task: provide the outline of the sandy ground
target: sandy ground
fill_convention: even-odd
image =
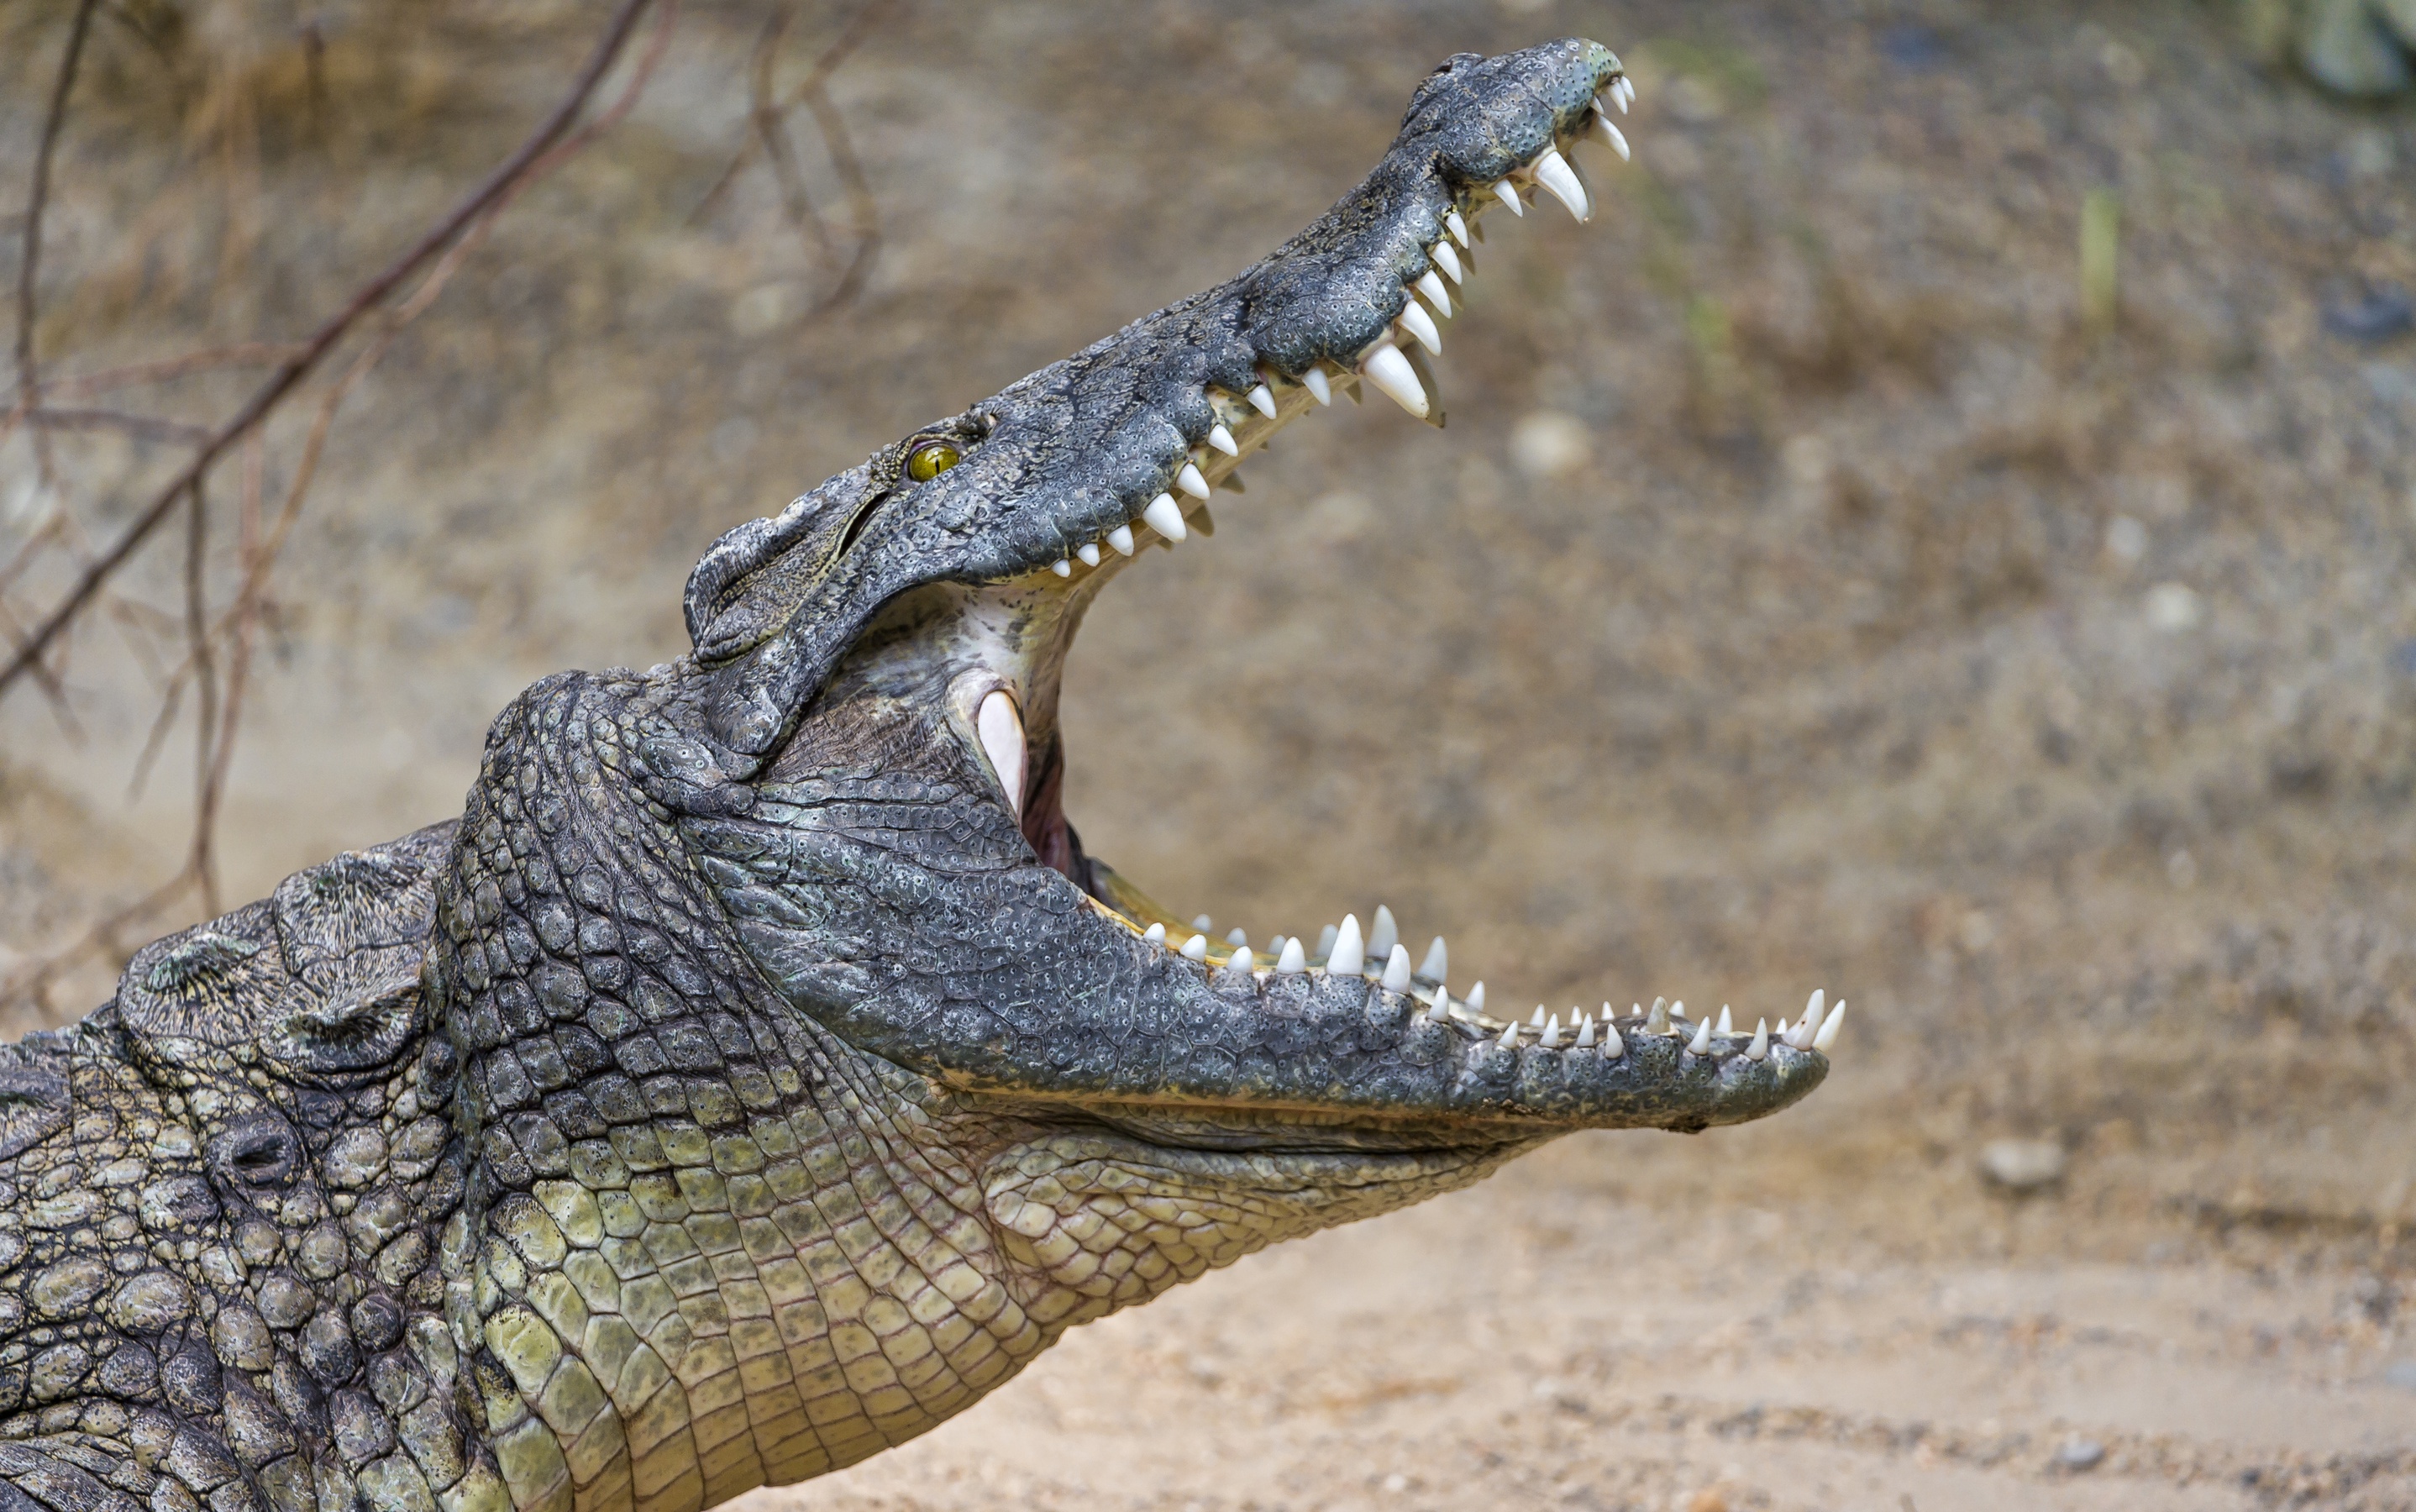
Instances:
[[[1620,49],[1640,83],[1634,166],[1587,159],[1604,214],[1495,221],[1439,367],[1451,424],[1431,431],[1372,401],[1290,432],[1205,543],[1157,558],[1095,612],[1068,673],[1069,808],[1089,846],[1169,901],[1265,937],[1388,903],[1504,1001],[1692,1000],[1777,1017],[1818,984],[1853,1004],[1845,1063],[1819,1097],[1765,1128],[1572,1139],[1470,1194],[1272,1253],[1073,1338],[959,1424],[793,1497],[805,1505],[2134,1507],[2416,1506],[2416,959],[2407,857],[2416,817],[2416,344],[2349,335],[2375,295],[2416,287],[2416,115],[2342,106],[2245,64],[2200,4],[980,5],[923,0],[851,60],[836,84],[880,197],[886,240],[860,301],[808,319],[828,281],[760,168],[694,214],[738,140],[758,7],[695,5],[638,111],[519,209],[347,408],[288,566],[229,804],[227,894],[456,809],[492,711],[539,673],[676,655],[678,581],[709,538],[907,430],[1250,261],[1331,201],[1381,150],[1415,80],[1441,56],[1583,31]],[[43,348],[59,372],[305,327],[524,130],[585,43],[587,9],[325,10],[315,65],[280,8],[197,5],[173,65],[106,28],[66,148],[44,280]],[[171,868],[186,820],[182,734],[138,801],[126,789],[158,699],[142,610],[81,639],[68,683],[74,733],[38,698],[0,706],[0,960],[44,951]],[[0,555],[61,506],[98,535],[168,462],[164,449],[75,440],[65,494],[41,491],[21,437],[0,453]],[[0,9],[0,163],[27,161],[54,18]],[[2083,321],[2076,245],[2092,191],[2120,205],[2120,318]],[[2018,1200],[1983,1183],[1980,1152],[1997,1139],[2045,1142],[2068,1162],[2061,1184]],[[156,412],[206,418],[240,391],[216,379],[120,396]],[[99,965],[17,1019],[72,1017],[109,990]],[[128,582],[128,601],[174,606],[172,550]],[[845,14],[807,7],[788,78]],[[48,558],[8,590],[21,612],[65,571]],[[269,447],[271,489],[290,467],[299,417]],[[800,138],[810,187],[836,205],[829,169]]]

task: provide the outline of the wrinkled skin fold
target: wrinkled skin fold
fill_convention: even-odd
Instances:
[[[1348,929],[1309,960],[1200,941],[1082,849],[1063,810],[1058,674],[1088,602],[1145,545],[1208,529],[1204,497],[1271,432],[1362,379],[1434,419],[1432,373],[1404,349],[1477,257],[1468,222],[1533,186],[1586,204],[1558,149],[1607,120],[1624,81],[1607,49],[1573,39],[1496,58],[1453,57],[1421,85],[1385,158],[1334,210],[1255,267],[929,426],[712,547],[687,585],[691,655],[649,673],[558,674],[530,688],[497,718],[462,818],[289,877],[269,899],[143,950],[105,1008],[0,1052],[0,1511],[687,1511],[848,1464],[931,1428],[1009,1377],[1065,1330],[1279,1241],[1462,1187],[1547,1140],[1581,1127],[1701,1128],[1777,1111],[1826,1075],[1810,1022],[1773,1042],[1634,1017],[1533,1043]]]

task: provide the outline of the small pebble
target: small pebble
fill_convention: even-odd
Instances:
[[[2054,1462],[2057,1468],[2069,1472],[2084,1472],[2094,1469],[2104,1460],[2106,1452],[2104,1445],[2092,1440],[2076,1437],[2065,1441],[2055,1450]]]
[[[2037,1190],[2059,1182],[2065,1173],[2066,1157],[2060,1143],[2042,1141],[2001,1140],[1990,1142],[1980,1151],[1979,1165],[1984,1175],[1995,1185],[2016,1193]]]

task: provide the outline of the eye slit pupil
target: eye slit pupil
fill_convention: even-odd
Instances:
[[[958,446],[945,442],[934,441],[915,447],[908,457],[906,471],[910,479],[916,482],[928,481],[957,464],[962,458]]]

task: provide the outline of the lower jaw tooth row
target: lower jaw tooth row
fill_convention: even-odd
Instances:
[[[1442,936],[1433,939],[1422,965],[1413,970],[1389,907],[1377,907],[1372,933],[1363,939],[1355,914],[1324,930],[1314,958],[1296,937],[1276,936],[1269,975],[1280,976],[1320,970],[1327,975],[1372,976],[1383,990],[1427,1005],[1426,1021],[1487,1036],[1499,1029],[1499,1046],[1516,1050],[1527,1033],[1544,1049],[1598,1049],[1608,1059],[1623,1055],[1626,1035],[1682,1038],[1690,1056],[1735,1051],[1737,1033],[1729,1007],[1724,1005],[1715,1021],[1708,1017],[1689,1021],[1683,1004],[1657,997],[1650,1010],[1634,1005],[1623,1035],[1610,1004],[1604,1003],[1599,1017],[1573,1006],[1565,1029],[1560,1017],[1538,1005],[1529,1022],[1493,1021],[1484,1014],[1486,986],[1480,981],[1456,1005],[1447,988],[1448,952]],[[1825,1006],[1825,990],[1816,990],[1793,1025],[1782,1017],[1774,1032],[1763,1018],[1742,1052],[1749,1060],[1765,1060],[1774,1040],[1798,1051],[1830,1051],[1837,1039],[1846,1005],[1843,1000]],[[1261,968],[1243,930],[1233,930],[1226,939],[1230,951],[1219,967],[1209,960],[1211,918],[1202,915],[1177,954],[1207,970],[1257,974]],[[1166,925],[1156,922],[1142,932],[1145,940],[1165,948],[1170,938]],[[1384,963],[1371,970],[1368,961],[1380,954]]]
[[[1455,310],[1441,270],[1454,285],[1463,283],[1474,262],[1469,221],[1456,206],[1444,214],[1446,232],[1425,249],[1431,266],[1406,285],[1404,309],[1385,333],[1359,355],[1354,368],[1329,375],[1321,365],[1307,368],[1296,379],[1321,407],[1332,404],[1334,380],[1365,381],[1421,420],[1434,413],[1425,381],[1401,346],[1405,340],[1439,356],[1442,338],[1435,318],[1450,319]],[[1213,453],[1228,461],[1237,461],[1246,446],[1221,419],[1182,465],[1172,488],[1155,496],[1140,518],[1170,544],[1181,544],[1189,534],[1176,491],[1205,502],[1213,487],[1200,469]],[[1555,196],[1580,223],[1592,219],[1592,202],[1578,173],[1554,144],[1486,192],[1515,215],[1523,217],[1521,181]],[[1612,108],[1624,114],[1634,98],[1634,88],[1623,73],[1603,88],[1583,118],[1579,134],[1604,142],[1624,161],[1630,155],[1627,142],[1609,118]],[[1278,421],[1277,376],[1262,370],[1260,383],[1243,396],[1231,396],[1233,424],[1245,424],[1244,405],[1270,423]],[[1087,543],[1050,566],[1056,576],[1070,579],[1078,559],[1084,567],[1097,567],[1103,560],[1098,542]],[[1100,537],[1122,556],[1133,556],[1137,545],[1129,523]]]

